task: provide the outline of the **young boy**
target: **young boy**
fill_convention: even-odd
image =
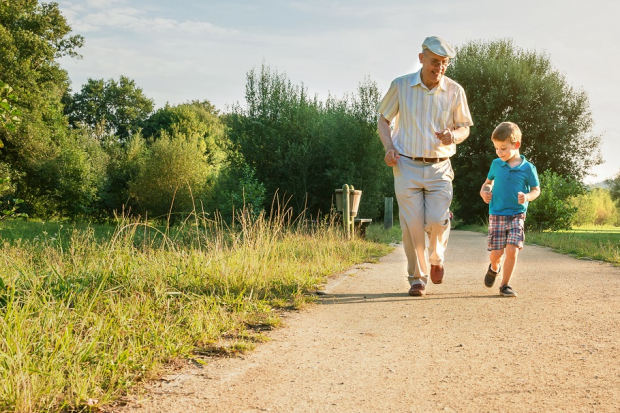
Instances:
[[[517,293],[508,285],[516,265],[518,252],[523,248],[524,237],[524,222],[528,204],[540,195],[539,180],[535,166],[526,160],[519,152],[522,134],[518,126],[511,122],[502,122],[494,131],[491,138],[498,156],[492,163],[486,180],[481,189],[480,194],[484,201],[489,204],[488,247],[490,254],[490,263],[484,281],[487,287],[493,287],[496,277],[502,269],[500,261],[505,253],[502,281],[499,291],[501,295],[509,297],[516,297]]]

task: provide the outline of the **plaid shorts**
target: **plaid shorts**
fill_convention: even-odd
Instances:
[[[525,239],[524,228],[525,214],[523,213],[508,216],[494,215],[489,215],[488,235],[487,239],[488,247],[488,251],[497,250],[503,250],[506,246],[508,244],[516,245],[521,250]]]

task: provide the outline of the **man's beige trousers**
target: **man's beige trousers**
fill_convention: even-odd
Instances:
[[[399,208],[404,250],[408,261],[408,277],[410,284],[421,283],[427,284],[430,272],[429,262],[434,265],[443,265],[445,250],[447,246],[450,230],[449,209],[453,195],[452,181],[455,176],[449,160],[436,163],[427,163],[400,156],[397,165],[393,167],[395,191]],[[428,248],[426,242],[426,236],[428,236]]]

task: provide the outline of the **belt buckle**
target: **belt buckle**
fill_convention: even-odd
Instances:
[[[434,159],[432,158],[430,158],[422,157],[422,161],[425,163],[432,164],[430,163],[435,163],[430,161],[430,159]]]

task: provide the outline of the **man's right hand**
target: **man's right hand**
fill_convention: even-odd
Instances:
[[[396,165],[400,156],[396,150],[397,149],[391,149],[386,152],[384,159],[384,160],[387,166],[392,167]]]

